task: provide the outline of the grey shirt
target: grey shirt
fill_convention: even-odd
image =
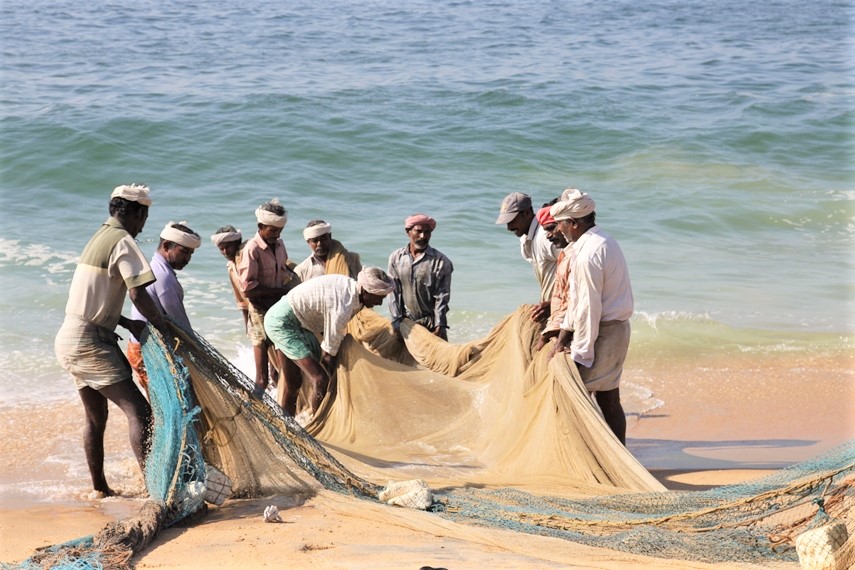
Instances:
[[[418,259],[413,259],[408,245],[391,253],[388,265],[388,274],[396,281],[396,290],[390,295],[389,308],[393,323],[396,327],[405,316],[431,330],[439,326],[447,329],[447,315],[449,308],[451,281],[453,266],[451,262],[444,254],[429,245]]]

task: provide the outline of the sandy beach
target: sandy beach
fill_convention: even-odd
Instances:
[[[467,527],[464,540],[457,524],[428,513],[378,505],[324,491],[313,497],[276,496],[247,500],[230,500],[193,523],[167,529],[134,561],[137,568],[258,568],[286,565],[295,568],[418,568],[425,566],[452,568],[567,568],[560,560],[578,560],[578,568],[632,568],[641,565],[666,568],[752,567],[748,565],[713,565],[637,557],[611,550],[594,548],[563,540],[492,529]],[[627,402],[629,448],[668,489],[701,490],[760,477],[781,466],[814,456],[855,436],[852,408],[853,397],[852,362],[848,356],[806,363],[785,355],[750,356],[742,362],[650,361],[629,364],[624,385],[642,381],[664,404],[648,413],[637,413]],[[142,482],[128,457],[123,415],[113,410],[106,443],[119,472],[126,471],[121,497],[97,501],[89,496],[85,476],[72,483],[72,494],[56,501],[32,498],[25,483],[45,479],[55,466],[30,459],[55,455],[58,441],[55,433],[80,432],[76,401],[33,409],[5,408],[0,425],[0,450],[4,466],[3,506],[0,510],[0,561],[16,563],[38,548],[95,533],[108,522],[132,516],[142,503]],[[285,523],[268,525],[261,520],[265,505],[278,505]],[[22,426],[36,424],[51,428],[33,431]]]

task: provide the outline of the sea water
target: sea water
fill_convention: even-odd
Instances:
[[[597,203],[597,223],[620,242],[630,266],[636,309],[632,354],[731,350],[851,350],[853,303],[853,116],[852,3],[832,1],[576,1],[240,2],[228,0],[123,3],[7,0],[0,5],[2,92],[0,187],[0,397],[5,404],[75,399],[74,389],[53,355],[53,338],[62,321],[71,275],[83,246],[106,217],[109,193],[118,183],[148,183],[154,202],[139,244],[151,256],[165,222],[184,220],[206,240],[180,274],[193,327],[232,359],[248,347],[226,277],[225,262],[207,237],[227,223],[253,235],[255,207],[277,196],[290,212],[283,236],[290,257],[298,262],[310,253],[300,233],[308,220],[321,218],[333,223],[333,236],[361,255],[364,264],[385,267],[390,252],[406,243],[402,220],[414,212],[427,212],[439,221],[431,243],[454,261],[450,340],[476,339],[517,306],[537,301],[538,287],[513,235],[494,223],[503,195],[524,191],[540,206],[570,185],[590,193]]]

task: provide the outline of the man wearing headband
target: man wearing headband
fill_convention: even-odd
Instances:
[[[401,321],[406,317],[425,327],[439,337],[447,341],[447,314],[449,310],[450,295],[453,264],[443,253],[428,245],[437,222],[432,218],[423,214],[415,214],[405,219],[404,227],[409,239],[409,244],[391,254],[388,263],[388,274],[396,282],[396,290],[391,294],[389,308],[393,326],[397,331]]]
[[[532,308],[531,317],[535,320],[542,320],[548,317],[551,297],[557,263],[558,249],[549,240],[535,217],[530,195],[519,192],[514,192],[505,196],[500,207],[500,212],[495,224],[506,224],[507,230],[513,233],[519,238],[521,255],[523,259],[531,264],[540,287],[540,302]]]
[[[183,288],[177,278],[176,272],[186,267],[195,251],[201,244],[201,237],[188,227],[184,221],[177,222],[170,221],[161,232],[158,247],[150,263],[156,281],[147,286],[146,290],[160,313],[169,317],[179,326],[188,331],[193,331],[183,303],[184,293]],[[133,333],[128,342],[127,353],[128,359],[137,375],[143,388],[147,391],[148,381],[144,366],[139,338]],[[131,319],[146,321],[145,317],[134,306],[131,313]]]
[[[340,242],[332,238],[330,224],[322,220],[311,220],[303,231],[303,236],[313,253],[293,269],[302,282],[321,275],[330,274],[343,274],[355,279],[362,267],[359,255],[346,250]]]
[[[119,325],[139,336],[145,328],[145,322],[131,320],[121,315],[126,292],[134,305],[156,328],[163,330],[166,323],[145,288],[156,279],[152,270],[134,239],[143,230],[151,203],[147,186],[133,184],[119,186],[112,192],[109,207],[110,216],[89,241],[80,257],[71,282],[64,321],[55,341],[56,354],[60,364],[72,377],[85,410],[84,449],[94,489],[101,497],[113,494],[104,477],[104,436],[108,414],[108,400],[117,405],[127,417],[131,445],[140,467],[143,471],[150,438],[151,410],[147,401],[132,379],[132,370],[118,344],[119,337],[113,330]]]
[[[312,415],[317,411],[327,392],[332,373],[335,369],[335,358],[347,330],[347,324],[363,307],[370,308],[382,304],[383,298],[393,291],[394,283],[379,267],[368,267],[361,270],[356,280],[342,275],[323,275],[298,285],[269,310],[265,319],[265,330],[277,349],[297,365],[310,381],[312,388],[310,403]],[[302,384],[302,376],[288,374],[286,378],[286,386],[283,409],[287,415],[296,416],[297,397]],[[323,338],[319,344],[317,336]]]
[[[264,325],[265,313],[299,281],[288,265],[288,255],[280,235],[287,221],[287,212],[275,197],[269,202],[261,205],[255,211],[258,230],[254,237],[247,242],[239,259],[238,268],[242,292],[247,297],[250,325],[250,339],[253,345],[256,372],[254,396],[260,397],[266,389],[270,380],[268,350],[272,345],[265,332]],[[277,361],[273,364],[279,371],[285,371],[286,362],[282,356],[274,352]]]
[[[242,240],[242,235],[241,231],[230,225],[219,228],[211,237],[212,243],[218,248],[220,252],[227,261],[227,272],[233,291],[237,307],[242,312],[245,330],[249,331],[249,323],[248,302],[242,290],[237,268],[237,263],[241,252],[245,244]]]
[[[545,232],[550,242],[559,249],[554,284],[550,301],[549,317],[535,347],[535,351],[539,351],[550,340],[558,336],[560,332],[560,327],[567,309],[567,301],[572,250],[563,234],[559,231],[557,222],[550,214],[551,203],[541,208],[536,214],[536,219]],[[552,203],[558,202],[556,198]]]
[[[626,420],[620,400],[619,385],[630,339],[630,318],[635,310],[627,265],[621,248],[615,240],[595,225],[595,204],[588,194],[570,188],[549,211],[558,222],[559,228],[570,243],[574,256],[571,269],[568,305],[558,343],[558,350],[568,352],[576,364],[586,388],[594,394],[606,422],[619,440],[625,444]]]

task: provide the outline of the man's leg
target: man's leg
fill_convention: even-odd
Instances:
[[[270,345],[269,341],[265,341],[253,347],[256,371],[255,378],[255,389],[252,391],[254,396],[260,398],[266,389],[269,381],[268,370],[269,363],[268,350]]]
[[[83,442],[84,450],[94,490],[103,493],[106,497],[114,494],[107,484],[104,472],[104,435],[108,414],[107,399],[91,387],[84,387],[78,391],[84,407],[85,415],[85,422]]]
[[[302,371],[295,362],[285,356],[281,351],[277,350],[276,355],[279,361],[282,372],[277,390],[277,401],[284,411],[286,415],[293,417],[296,415],[296,408],[299,392],[302,386]]]
[[[626,417],[620,401],[619,387],[614,389],[595,393],[595,398],[603,414],[605,421],[622,444],[626,445]]]
[[[126,415],[129,426],[129,437],[130,443],[141,469],[144,473],[145,467],[145,462],[149,449],[151,432],[152,412],[149,404],[132,380],[126,380],[100,389],[100,394],[118,406]]]
[[[313,414],[316,413],[326,394],[329,384],[330,378],[326,371],[316,359],[312,357],[305,357],[300,359],[295,360],[294,363],[305,373],[312,385],[312,392],[310,402]]]

